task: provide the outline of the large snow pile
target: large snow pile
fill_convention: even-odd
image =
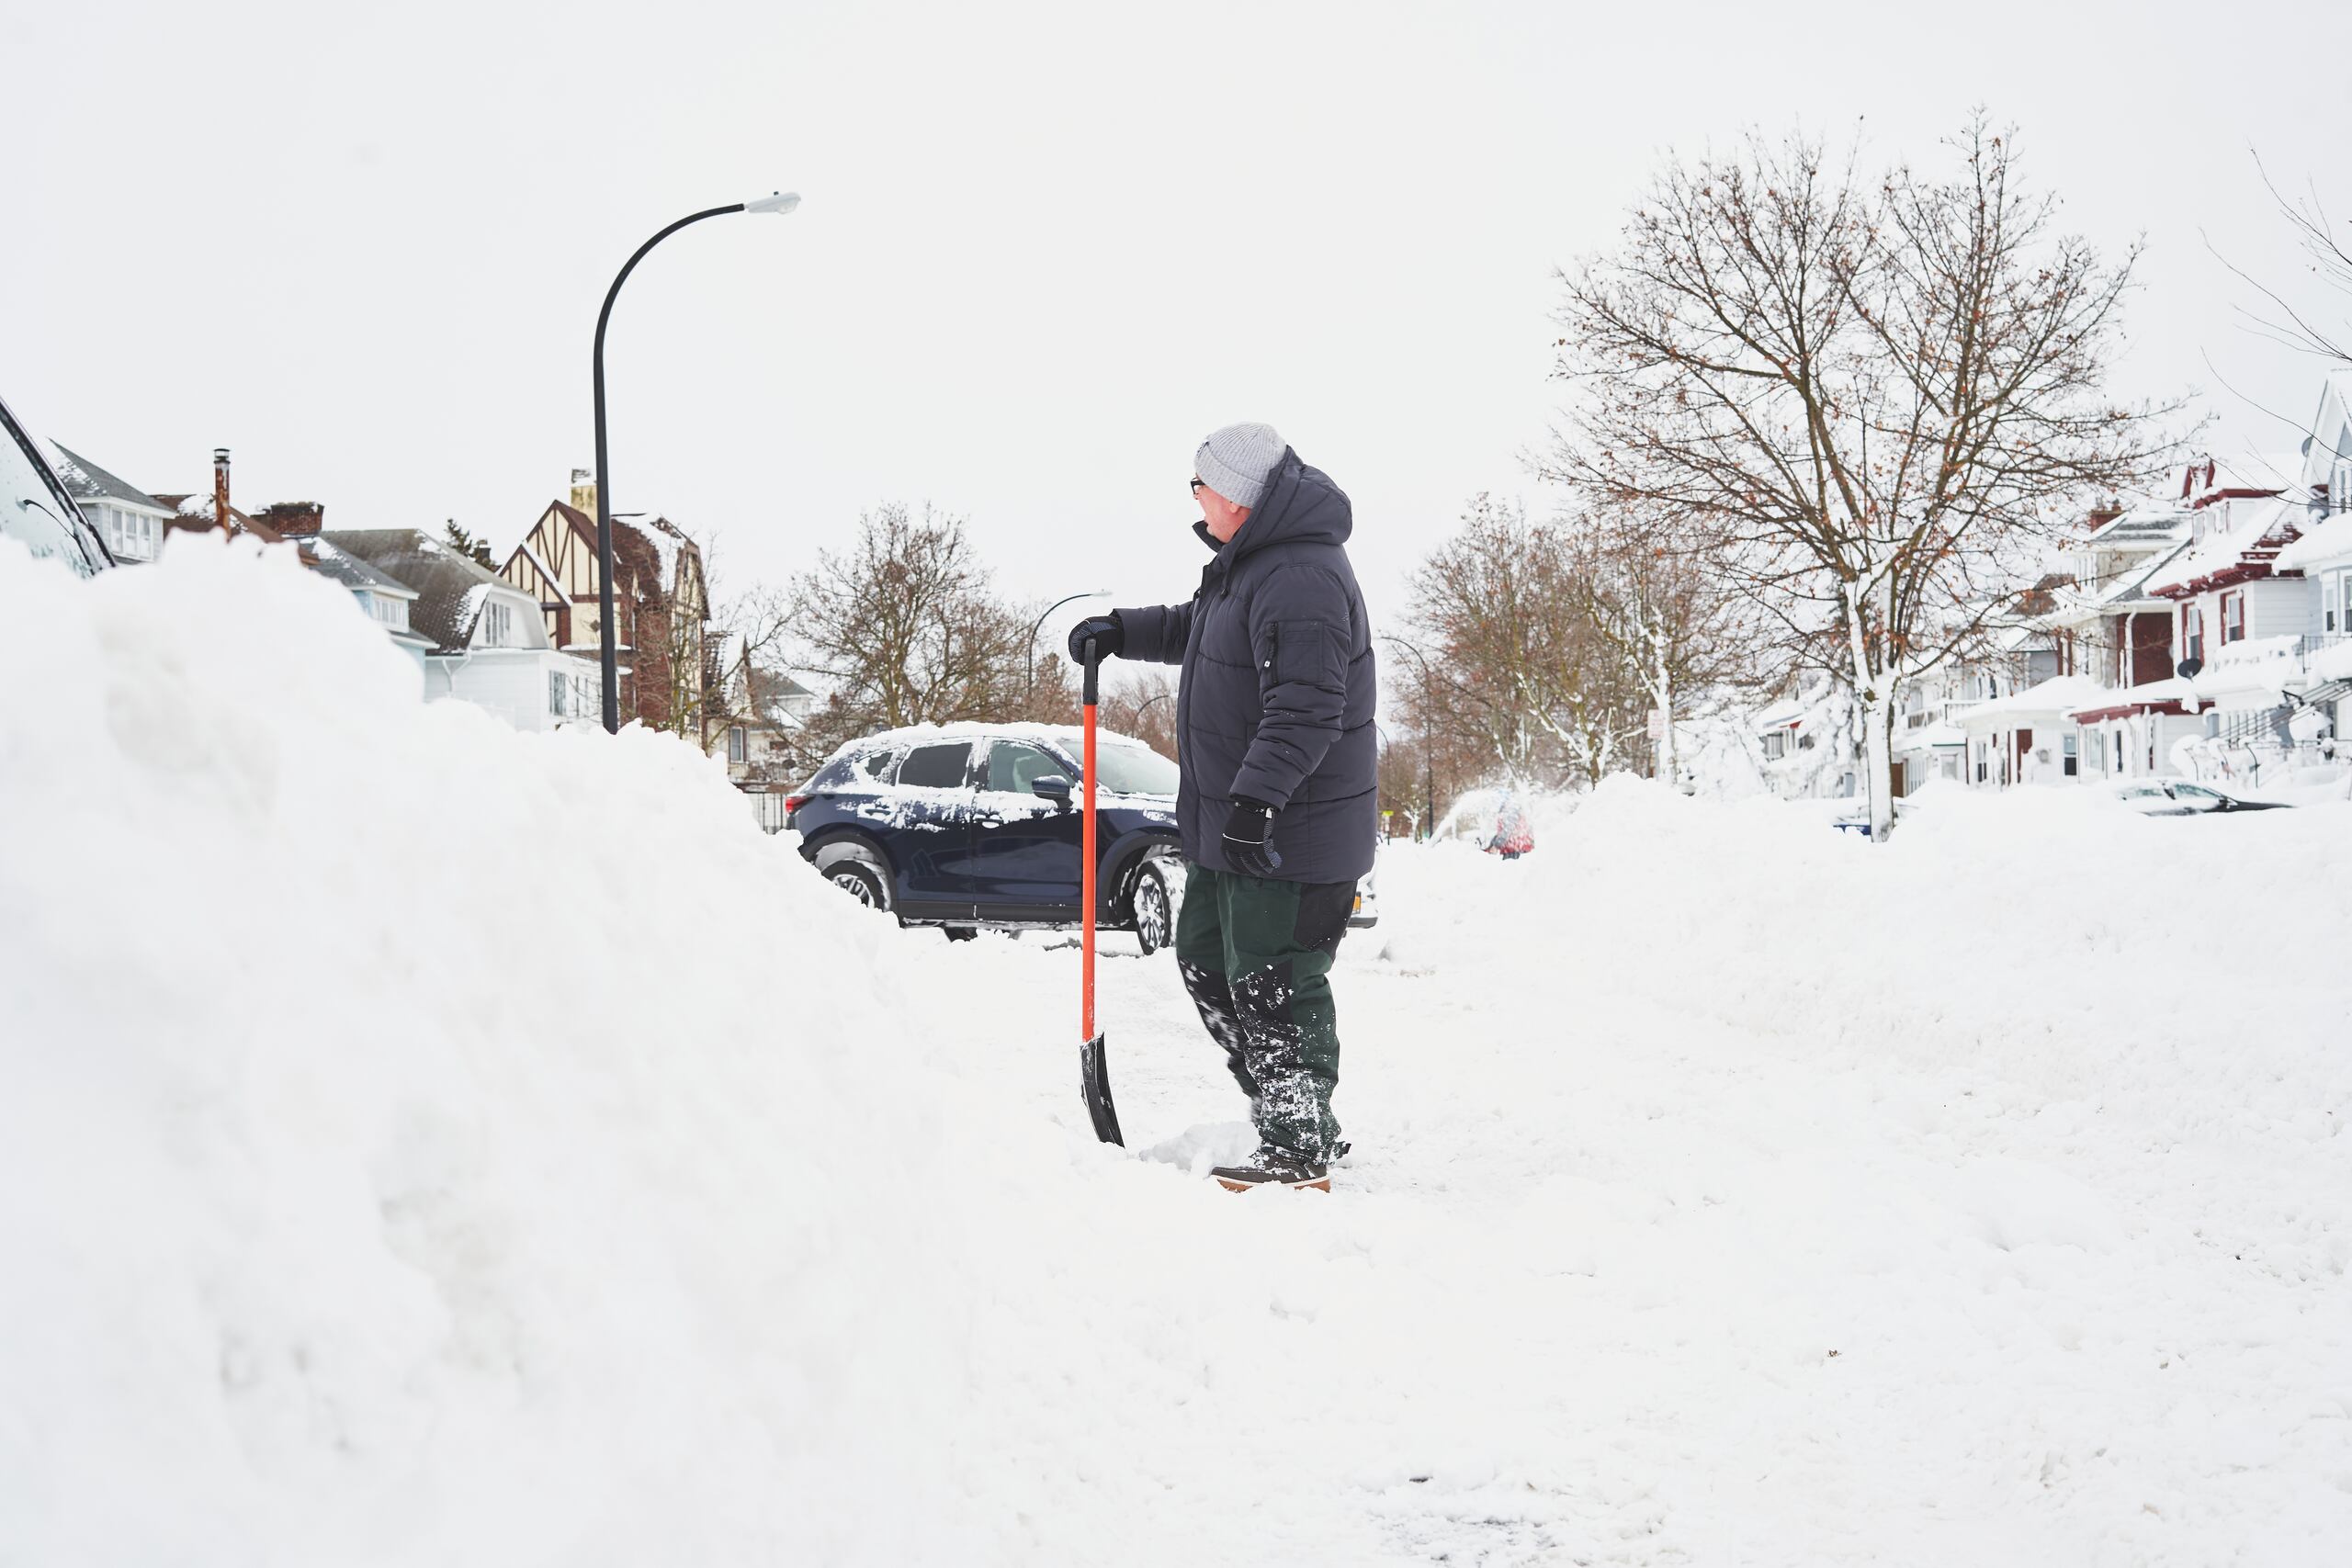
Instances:
[[[1331,1198],[1222,1194],[1198,1170],[1247,1143],[1238,1101],[1165,960],[1102,962],[1113,1073],[1135,1155],[1094,1145],[1076,1098],[1070,945],[903,933],[824,888],[691,750],[654,735],[518,735],[461,705],[420,705],[413,671],[337,590],[279,559],[197,540],[85,585],[0,549],[0,1562],[2333,1562],[2352,1530],[2352,1068],[2341,1043],[2351,1007],[2352,807],[2151,821],[2049,792],[1936,798],[1881,850],[1789,807],[1605,786],[1512,864],[1445,844],[1385,856],[1380,929],[1350,938],[1338,978],[1351,1156]]]

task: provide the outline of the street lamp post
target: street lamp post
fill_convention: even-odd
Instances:
[[[1046,607],[1035,623],[1024,649],[1027,671],[1024,685],[1024,696],[1034,694],[1035,680],[1035,642],[1042,628],[1043,622],[1062,605],[1085,598],[1107,596],[1110,591],[1090,591],[1066,596]]]
[[[1430,720],[1434,712],[1432,678],[1426,660],[1419,650],[1400,638],[1389,635],[1385,640],[1413,657],[1424,677],[1424,706],[1422,737],[1425,761],[1426,818],[1425,838],[1433,840],[1435,823],[1433,770],[1433,746],[1430,739]]]
[[[608,479],[604,352],[607,324],[618,291],[635,267],[655,245],[682,228],[707,219],[740,212],[791,213],[800,202],[798,193],[777,193],[746,201],[695,212],[663,228],[638,248],[616,275],[604,300],[595,329],[593,364],[594,441],[597,502],[597,536],[600,573],[599,608],[604,724],[608,732],[616,732],[619,725],[612,517]]]

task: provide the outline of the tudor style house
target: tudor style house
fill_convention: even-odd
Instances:
[[[668,520],[657,517],[639,523],[614,520],[616,636],[620,665],[622,717],[698,738],[713,697],[707,637],[709,609],[706,574],[699,545]],[[573,470],[571,500],[551,502],[498,571],[500,578],[536,602],[551,646],[595,663],[601,652],[601,575],[596,540],[595,488],[584,470]]]
[[[596,722],[599,687],[595,663],[558,649],[549,637],[537,601],[441,540],[415,529],[329,531],[317,536],[320,545],[356,560],[413,593],[405,609],[407,629],[430,641],[424,657],[425,700],[454,698],[482,706],[522,729],[548,729],[568,722]]]

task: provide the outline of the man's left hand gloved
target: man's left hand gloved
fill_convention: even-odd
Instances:
[[[1272,808],[1264,803],[1246,797],[1236,797],[1222,838],[1226,860],[1238,873],[1263,878],[1275,875],[1283,861],[1270,842]]]

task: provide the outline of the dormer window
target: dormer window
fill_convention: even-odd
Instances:
[[[479,642],[481,646],[488,648],[503,648],[512,646],[513,626],[513,608],[504,602],[493,600],[485,605]]]

